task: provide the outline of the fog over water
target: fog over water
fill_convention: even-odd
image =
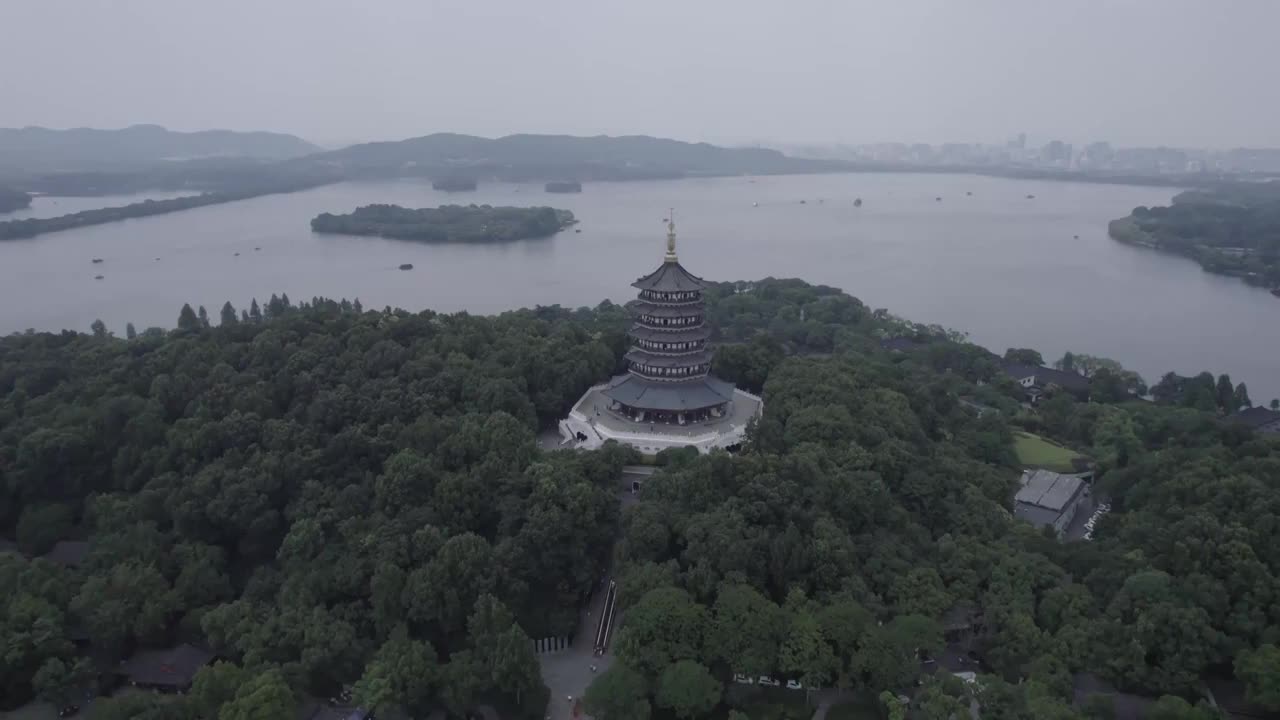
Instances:
[[[174,326],[181,303],[203,304],[213,317],[227,299],[238,308],[283,291],[295,300],[317,296],[360,298],[365,305],[489,313],[537,304],[592,305],[606,298],[621,302],[634,296],[629,283],[662,261],[666,208],[676,207],[680,258],[691,271],[713,280],[752,280],[767,276],[794,277],[839,287],[868,303],[911,319],[965,330],[973,340],[1000,352],[1007,346],[1033,346],[1050,358],[1069,350],[1113,357],[1153,382],[1166,370],[1227,372],[1248,383],[1255,402],[1280,395],[1275,359],[1280,352],[1280,301],[1237,280],[1205,273],[1192,261],[1118,244],[1106,235],[1107,222],[1140,205],[1163,204],[1175,193],[1174,189],[923,174],[848,174],[588,184],[580,195],[546,195],[540,185],[483,184],[476,193],[449,195],[412,180],[344,184],[41,236],[35,240],[0,243],[0,331],[70,328],[86,331],[95,317],[122,333],[124,324]],[[308,221],[319,212],[342,213],[375,201],[421,208],[445,203],[544,204],[573,210],[582,224],[551,238],[490,245],[432,245],[375,238],[312,234]]]

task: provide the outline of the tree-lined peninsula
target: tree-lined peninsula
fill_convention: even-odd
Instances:
[[[324,213],[311,220],[311,230],[320,233],[363,235],[428,242],[457,243],[480,243],[505,242],[550,236],[577,222],[571,211],[546,207],[497,207],[486,205],[446,205],[435,208],[412,209],[390,204],[375,204],[357,208],[353,213],[341,215]]]
[[[1207,271],[1241,278],[1250,284],[1280,289],[1280,188],[1270,184],[1241,184],[1209,190],[1186,191],[1176,196],[1168,207],[1136,207],[1128,217],[1112,221],[1109,229],[1112,237],[1121,242],[1167,251],[1194,259]]]

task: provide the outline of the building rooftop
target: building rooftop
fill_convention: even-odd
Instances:
[[[732,384],[711,376],[683,381],[663,381],[649,380],[627,373],[613,378],[601,393],[608,398],[636,409],[678,412],[697,410],[722,404],[734,399],[734,388]]]
[[[140,651],[121,664],[121,673],[128,676],[129,680],[135,684],[158,687],[184,687],[189,686],[198,670],[211,662],[214,657],[213,653],[189,644],[183,644],[169,649]]]
[[[1043,385],[1054,384],[1069,390],[1084,390],[1089,388],[1089,380],[1083,376],[1073,372],[1069,372],[1041,366],[1033,366],[1012,362],[1003,362],[1003,367],[1006,373],[1015,379],[1020,380],[1030,377],[1035,378],[1036,384]]]
[[[1228,417],[1229,420],[1243,424],[1256,429],[1276,422],[1280,422],[1280,412],[1274,411],[1260,406],[1256,406],[1234,413]]]
[[[632,283],[633,287],[643,290],[662,292],[697,291],[710,287],[710,283],[688,272],[678,261],[670,260],[665,262],[654,271]]]
[[[666,329],[648,327],[637,324],[631,327],[628,333],[632,338],[646,340],[659,340],[665,342],[692,342],[708,340],[711,335],[710,328],[701,324],[696,326]]]
[[[724,417],[684,425],[637,423],[607,410],[611,398],[604,394],[608,387],[589,390],[579,401],[574,410],[589,420],[592,424],[604,427],[613,433],[630,433],[679,438],[691,438],[713,432],[726,432],[732,427],[745,427],[750,420],[760,412],[761,406],[760,399],[729,387],[728,391],[734,400]]]
[[[1014,497],[1017,502],[1053,511],[1057,513],[1062,512],[1079,492],[1083,483],[1082,478],[1071,475],[1065,475],[1042,469],[1025,472],[1022,478],[1022,486]]]
[[[67,541],[58,541],[50,551],[43,556],[46,560],[68,567],[77,567],[82,564],[89,551],[89,543],[85,541]]]

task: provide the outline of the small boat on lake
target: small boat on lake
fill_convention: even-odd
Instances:
[[[1026,199],[1035,199],[1036,196],[1033,194],[1027,194],[1026,197]]]
[[[96,280],[100,280],[104,279],[104,276],[102,275],[97,275],[93,278]]]
[[[399,269],[403,271],[411,270],[415,267],[410,263],[405,263],[400,265],[399,264]]]
[[[1280,298],[1280,288],[1275,288],[1270,291],[1273,296]]]
[[[855,199],[853,203],[854,207],[861,207],[863,203],[862,199],[860,197]]]
[[[93,264],[100,264],[104,262],[105,261],[101,258],[93,258],[92,261]]]

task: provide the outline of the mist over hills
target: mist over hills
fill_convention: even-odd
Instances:
[[[612,180],[714,175],[823,172],[847,168],[846,164],[838,161],[794,158],[775,150],[758,148],[730,148],[644,136],[579,136],[518,134],[493,139],[454,133],[440,133],[397,141],[365,143],[297,159],[294,163],[321,163],[338,167],[355,176],[456,174],[512,180],[570,177],[582,180]]]
[[[120,129],[77,128],[61,130],[38,127],[0,128],[0,174],[33,174],[69,171],[98,171],[142,168],[162,163],[199,158],[248,158],[270,160],[282,160],[316,152],[318,147],[293,135],[273,132],[245,132],[222,130],[187,132],[174,131],[155,125],[135,125]]]

